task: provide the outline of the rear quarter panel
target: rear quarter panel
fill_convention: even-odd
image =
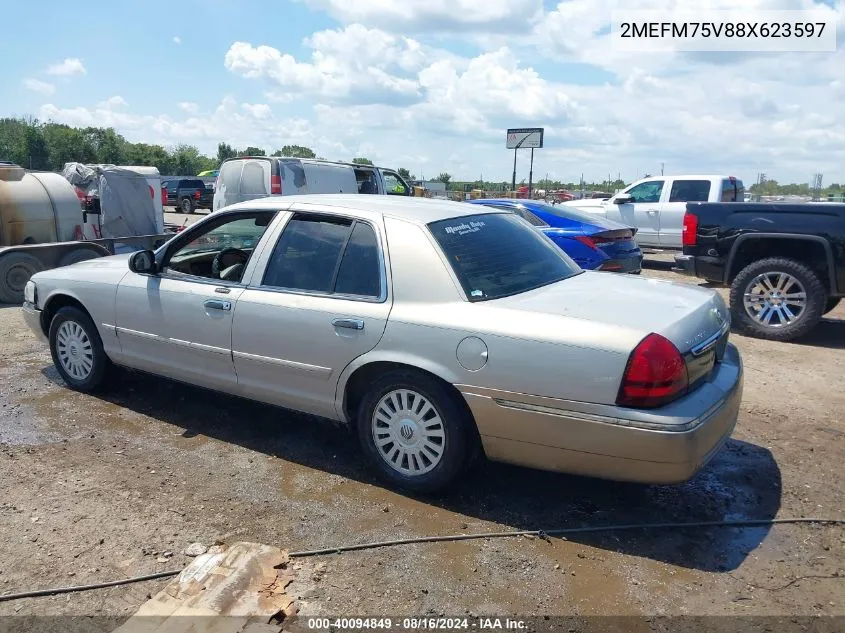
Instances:
[[[640,341],[641,333],[588,321],[497,308],[494,302],[467,302],[443,257],[422,226],[387,217],[385,223],[393,287],[393,305],[383,337],[372,351],[358,358],[341,374],[336,403],[339,415],[343,418],[343,395],[346,382],[355,369],[372,362],[385,361],[401,363],[424,369],[455,385],[466,385],[505,392],[569,399],[602,404],[614,404],[630,350]],[[479,369],[467,369],[458,361],[458,345],[468,337],[479,337],[487,347],[487,362]]]

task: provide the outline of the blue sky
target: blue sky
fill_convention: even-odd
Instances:
[[[825,173],[825,182],[845,181],[845,140],[838,117],[845,99],[845,63],[842,52],[715,56],[668,53],[626,53],[613,49],[607,36],[613,0],[383,0],[377,4],[340,0],[218,0],[132,3],[91,1],[86,7],[51,0],[39,2],[35,20],[31,4],[8,3],[0,29],[7,64],[0,65],[0,116],[29,114],[74,125],[112,125],[132,141],[193,144],[212,155],[219,141],[274,149],[288,143],[306,144],[326,158],[347,159],[364,154],[382,163],[431,177],[444,170],[459,178],[510,178],[512,155],[504,149],[505,127],[534,125],[547,127],[547,147],[535,154],[535,176],[599,179],[621,172],[628,181],[667,163],[667,171],[732,173],[752,182],[759,170],[783,181],[806,181],[816,170]],[[692,0],[628,0],[624,8],[697,7]],[[813,0],[747,0],[750,8],[808,8]],[[842,29],[842,1],[824,0],[835,9]],[[517,176],[527,178],[527,153]],[[732,7],[728,0],[716,0],[716,7]]]

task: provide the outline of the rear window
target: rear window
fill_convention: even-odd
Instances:
[[[596,220],[596,215],[581,211],[577,209],[565,206],[557,206],[546,203],[533,203],[532,206],[537,208],[543,212],[554,216],[563,218],[582,223],[593,224]]]
[[[181,180],[181,188],[192,188],[205,189],[205,183],[201,180]]]
[[[219,181],[225,190],[231,193],[237,193],[239,186],[242,171],[243,161],[229,161],[224,163],[218,176]]]
[[[551,284],[579,273],[581,269],[548,239],[513,213],[493,213],[467,216],[430,223],[429,228],[453,269],[469,300],[473,302],[506,297]]]
[[[269,195],[267,184],[270,178],[265,178],[266,171],[269,171],[269,163],[265,161],[249,161],[244,164],[240,189],[240,193],[250,195]]]
[[[743,182],[737,179],[725,179],[722,183],[722,202],[744,202],[745,192]]]

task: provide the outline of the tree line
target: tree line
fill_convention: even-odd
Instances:
[[[224,160],[240,156],[267,156],[265,149],[253,146],[240,149],[224,142],[219,143],[216,156],[211,157],[204,155],[194,145],[180,144],[170,147],[154,144],[129,142],[112,128],[89,127],[79,128],[52,122],[43,122],[31,117],[19,118],[0,118],[0,161],[9,161],[33,170],[60,171],[66,162],[78,162],[90,164],[143,165],[156,167],[162,175],[196,175],[203,171],[217,169]],[[540,179],[533,185],[535,189],[554,190],[564,189],[615,192],[628,184],[621,180],[586,183],[544,179]],[[430,180],[444,183],[449,191],[462,191],[468,189],[481,189],[487,191],[504,191],[510,189],[511,183],[506,181],[457,181],[447,172],[442,172]],[[760,184],[754,184],[748,188],[751,193],[762,195],[808,195],[812,193],[809,184],[780,184],[774,180],[767,180]],[[311,148],[292,144],[273,151],[269,156],[321,159]],[[822,195],[841,195],[844,186],[835,183],[823,188]],[[401,167],[396,170],[408,183],[418,178],[406,168]],[[350,162],[372,165],[372,161],[365,157],[354,157]],[[527,184],[524,178],[517,186]]]

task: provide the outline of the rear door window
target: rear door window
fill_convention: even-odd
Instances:
[[[376,298],[380,296],[382,288],[378,241],[373,227],[364,222],[356,221],[354,225],[343,255],[338,272],[334,289],[335,293],[340,294]]]
[[[674,180],[671,188],[669,202],[706,202],[709,198],[711,183],[709,180]]]

